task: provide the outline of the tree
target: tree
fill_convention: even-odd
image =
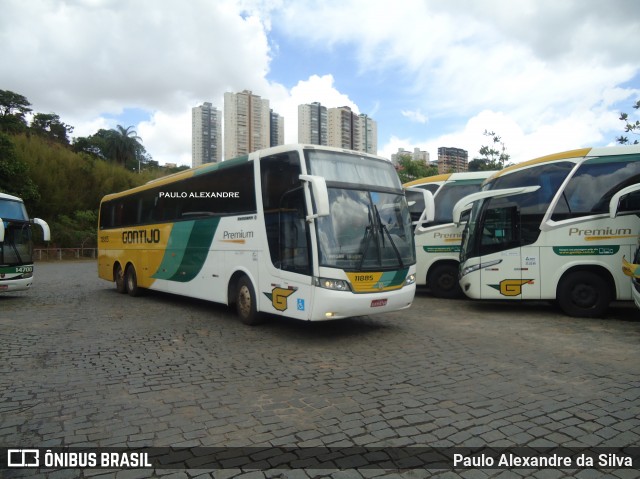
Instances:
[[[438,172],[436,167],[428,166],[424,161],[418,160],[413,160],[411,154],[400,154],[398,158],[398,175],[402,183],[409,182],[421,178],[437,174]]]
[[[118,124],[116,128],[109,131],[113,133],[107,139],[109,156],[119,164],[123,166],[133,163],[137,166],[138,160],[144,153],[144,149],[141,144],[141,139],[133,129],[133,125],[125,128]]]
[[[0,130],[9,133],[19,133],[25,131],[27,127],[27,123],[25,117],[27,113],[31,112],[30,104],[26,97],[8,90],[0,90]]]
[[[491,139],[491,144],[488,146],[481,146],[479,152],[481,156],[469,162],[469,171],[502,170],[506,165],[511,156],[506,153],[506,148],[504,143],[499,135],[492,131],[485,130],[483,134]]]
[[[625,133],[632,133],[640,136],[640,121],[631,122],[629,119],[628,114],[624,112],[620,114],[620,120],[625,122]],[[620,144],[637,144],[640,142],[636,139],[632,142],[625,136],[616,137],[616,141]],[[640,99],[633,106],[634,109],[639,110],[640,108]]]
[[[49,114],[37,113],[34,117],[31,123],[31,130],[35,133],[58,142],[65,145],[69,144],[68,134],[72,133],[74,128],[60,121],[60,117],[56,114]]]

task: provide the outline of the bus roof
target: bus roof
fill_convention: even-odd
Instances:
[[[242,156],[216,163],[209,163],[205,164],[156,179],[149,181],[143,185],[119,192],[108,194],[103,197],[102,201],[114,199],[123,196],[153,188],[169,184],[195,176],[217,170],[243,163],[249,161],[250,155]],[[257,153],[261,156],[275,154],[282,152],[297,150],[298,148],[307,149],[316,149],[326,151],[331,151],[355,154],[391,163],[383,157],[364,152],[331,147],[307,144],[288,144],[268,148],[252,153]]]
[[[8,200],[22,202],[24,201],[20,198],[19,197],[3,193],[0,192],[0,199],[4,200]]]
[[[539,164],[569,159],[578,159],[590,157],[612,156],[630,154],[640,154],[640,145],[628,145],[626,146],[600,147],[591,148],[591,147],[566,151],[544,156],[509,166],[491,176],[490,179],[493,179],[508,173]]]
[[[412,187],[430,183],[451,181],[480,179],[487,178],[494,174],[496,171],[475,171],[473,172],[459,172],[434,175],[422,178],[405,183],[402,187]]]

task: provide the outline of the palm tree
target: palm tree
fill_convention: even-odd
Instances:
[[[130,161],[135,161],[138,157],[139,153],[144,149],[141,143],[142,139],[138,136],[136,131],[133,130],[133,126],[124,127],[118,124],[115,129],[110,130],[111,134],[110,137],[109,153],[118,164],[125,166]]]

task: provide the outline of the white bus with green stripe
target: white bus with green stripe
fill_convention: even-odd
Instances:
[[[624,257],[631,258],[636,245],[640,226],[640,146],[587,148],[550,155],[506,168],[487,180],[482,191],[461,199],[454,208],[454,221],[458,221],[464,211],[470,211],[463,235],[460,270],[460,284],[465,294],[473,299],[504,300],[554,300],[567,315],[579,317],[599,317],[604,315],[612,300],[632,300],[632,285],[620,267]]]
[[[48,242],[50,238],[50,232],[48,224],[39,218],[29,219],[23,200],[16,196],[0,193],[0,292],[12,292],[29,290],[33,283],[33,275],[34,269],[33,254],[32,224],[38,224],[43,230],[43,239]]]
[[[452,210],[457,201],[470,194],[479,191],[482,184],[495,171],[476,171],[434,175],[409,182],[404,184],[412,218],[416,221],[415,232],[416,254],[416,285],[427,285],[434,296],[445,298],[454,298],[463,296],[458,281],[459,257],[463,226],[452,223]],[[429,191],[434,195],[435,211],[434,218],[427,223],[420,220],[425,205],[422,199],[423,190]]]
[[[118,291],[136,296],[142,289],[156,290],[233,305],[244,323],[257,323],[264,313],[306,320],[327,320],[394,311],[410,307],[415,293],[415,251],[408,208],[401,184],[391,163],[381,158],[358,152],[307,145],[288,145],[254,152],[246,156],[181,172],[124,192],[104,196],[100,208],[98,239],[99,277],[114,282]]]

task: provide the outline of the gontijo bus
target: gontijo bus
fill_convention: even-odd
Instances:
[[[415,227],[416,259],[416,284],[428,286],[435,297],[451,298],[463,296],[458,280],[460,245],[462,237],[463,225],[457,225],[452,222],[453,207],[458,200],[472,193],[479,191],[483,182],[496,171],[478,171],[434,175],[409,182],[404,184],[411,214],[414,220],[419,219],[425,205],[421,198],[422,191],[426,189],[434,195],[435,211],[433,220],[425,223],[418,221]]]
[[[48,224],[39,218],[29,219],[23,200],[16,196],[0,193],[0,292],[9,292],[26,290],[30,288],[33,282],[33,273],[34,269],[33,258],[32,224],[38,224],[43,230],[43,240],[50,241],[50,230]]]
[[[640,209],[640,170],[640,146],[604,148],[587,148],[560,153],[518,164],[500,171],[488,180],[481,191],[460,200],[454,208],[454,221],[459,221],[462,211],[471,207],[470,216],[464,231],[460,259],[460,285],[467,296],[477,299],[498,299],[517,300],[538,299],[555,300],[566,314],[579,317],[597,317],[604,313],[612,300],[628,300],[632,298],[630,282],[620,269],[623,256],[630,258],[638,237],[638,216]]]
[[[118,291],[136,295],[141,287],[235,305],[240,318],[247,324],[257,323],[261,312],[307,320],[323,320],[393,311],[410,307],[415,293],[415,252],[407,203],[399,180],[391,163],[381,158],[358,152],[314,146],[295,145],[277,147],[252,153],[246,156],[181,172],[124,192],[104,196],[100,206],[98,239],[99,249],[99,277],[114,282]]]

